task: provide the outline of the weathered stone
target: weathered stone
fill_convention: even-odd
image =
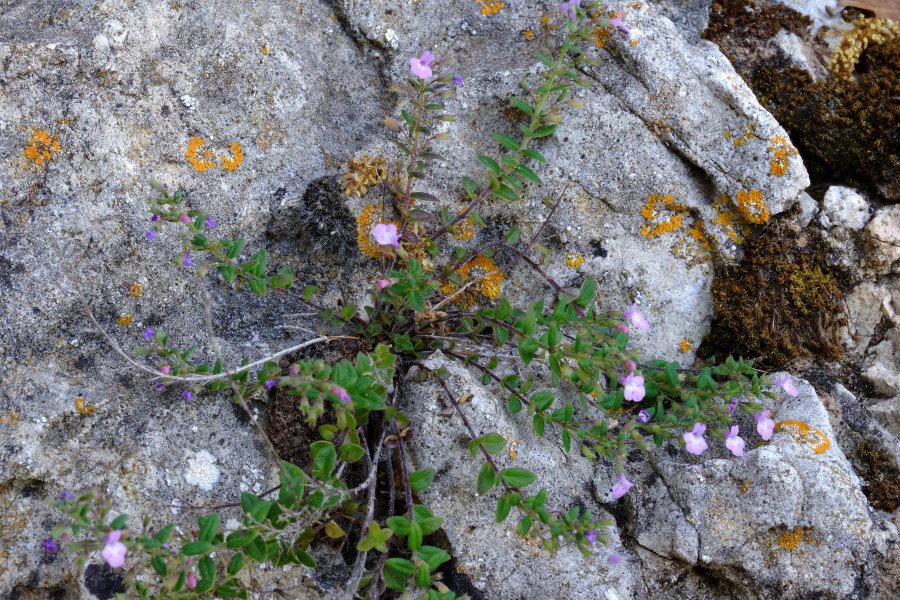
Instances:
[[[878,210],[866,227],[863,233],[863,240],[866,250],[865,259],[867,266],[877,274],[883,275],[893,272],[900,272],[900,229],[900,206],[895,205]]]
[[[819,222],[826,228],[838,226],[854,230],[862,229],[869,220],[870,212],[869,203],[861,193],[851,188],[840,186],[831,186],[825,193]]]

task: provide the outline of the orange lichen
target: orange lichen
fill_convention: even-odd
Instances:
[[[762,194],[759,190],[751,189],[750,191],[742,190],[737,193],[736,200],[737,210],[746,221],[755,224],[762,224],[768,222],[770,215],[769,209],[764,202]]]
[[[373,221],[376,214],[383,214],[384,210],[383,204],[379,203],[376,205],[371,203],[366,205],[361,214],[356,218],[357,224],[357,244],[362,254],[370,258],[379,259],[392,255],[391,250],[387,247],[381,246],[372,238],[371,231],[373,227]],[[379,219],[376,223],[392,223],[399,227],[399,223],[392,220]]]
[[[608,42],[611,36],[611,33],[609,29],[605,27],[596,27],[594,31],[595,43],[596,48],[604,48]]]
[[[692,349],[692,345],[691,341],[687,338],[683,338],[679,345],[679,349],[681,353],[687,353]]]
[[[830,441],[821,430],[814,429],[804,422],[797,420],[782,420],[775,424],[774,431],[790,433],[797,443],[805,443],[811,445],[813,450],[817,454],[821,454],[827,451],[830,447]]]
[[[531,30],[526,30],[523,32],[523,36],[526,41],[530,41],[534,39],[535,35]]]
[[[745,480],[742,484],[740,489],[740,493],[743,495],[744,494],[748,491],[752,484],[753,483],[749,480]]]
[[[263,46],[260,50],[260,52],[264,55],[268,55],[270,51],[268,47],[267,46]]]
[[[466,219],[455,226],[450,230],[455,240],[468,241],[474,236],[474,223],[468,216]]]
[[[4,424],[10,427],[16,427],[21,421],[21,417],[16,411],[9,410],[4,415],[0,415],[0,424]]]
[[[448,297],[458,294],[452,299],[454,303],[464,308],[477,303],[477,293],[491,300],[495,300],[500,296],[504,274],[491,259],[480,255],[468,261],[455,271],[460,281],[460,285],[448,280],[441,285],[441,292]],[[460,289],[473,281],[462,293],[456,294]]]
[[[737,244],[741,244],[750,232],[749,226],[738,213],[736,213],[729,197],[725,195],[721,195],[711,205],[716,212],[716,216],[711,223],[722,228],[727,237]]]
[[[230,142],[229,149],[231,155],[230,157],[223,153],[221,156],[221,164],[222,168],[228,171],[234,171],[240,166],[244,159],[243,148],[238,142]]]
[[[770,141],[771,144],[767,150],[774,153],[770,164],[770,173],[774,176],[783,176],[786,172],[789,166],[789,156],[797,155],[798,151],[782,136],[776,135]]]
[[[630,46],[635,47],[637,44],[638,46],[638,40],[634,39],[633,39],[629,41]]]
[[[550,22],[551,16],[557,16],[561,13],[557,12],[552,15],[543,15],[540,19],[540,23],[542,27],[549,31],[555,30],[559,25]]]
[[[87,405],[85,399],[81,397],[75,399],[75,409],[78,414],[83,415],[91,415],[96,411],[96,407],[92,405]]]
[[[345,172],[341,175],[346,195],[360,197],[366,193],[370,187],[384,181],[387,175],[386,161],[380,157],[370,157],[366,153],[358,158],[348,157]]]
[[[185,154],[188,161],[195,170],[202,173],[216,166],[215,162],[207,159],[212,157],[211,151],[207,150],[200,154],[197,153],[206,143],[204,139],[198,136],[194,136],[189,139],[187,150]]]
[[[475,0],[481,7],[481,14],[487,16],[493,15],[498,13],[504,8],[504,4],[501,2],[491,2],[488,0]]]
[[[139,298],[143,291],[145,286],[142,284],[135,282],[130,285],[129,291],[131,296],[135,298]]]
[[[675,202],[673,196],[654,194],[649,197],[641,212],[642,217],[648,222],[641,227],[641,235],[651,239],[674,231],[683,227],[683,215],[688,214],[689,210],[686,205]],[[675,214],[655,224],[652,223],[662,216],[663,208]]]
[[[35,165],[40,166],[53,160],[60,151],[60,143],[56,135],[51,135],[46,131],[42,129],[34,129],[30,139],[24,150],[25,157]]]
[[[127,313],[127,314],[117,319],[117,324],[121,326],[128,326],[132,323],[133,319],[133,313]]]
[[[804,533],[803,528],[798,528],[792,531],[789,530],[781,533],[779,536],[779,546],[784,549],[789,550],[794,550],[803,541]]]
[[[755,123],[749,123],[745,126],[744,130],[738,133],[734,133],[727,131],[723,134],[726,140],[731,140],[735,146],[742,146],[746,144],[749,139],[759,139],[755,132]]]
[[[566,263],[568,267],[574,268],[578,268],[583,264],[585,260],[583,256],[575,252],[569,251],[566,255]]]

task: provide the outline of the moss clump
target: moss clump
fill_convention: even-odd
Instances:
[[[875,448],[869,442],[863,441],[857,447],[858,457],[863,461],[865,468],[863,476],[865,483],[863,491],[873,508],[890,512],[900,508],[900,474],[887,455]]]
[[[842,289],[826,262],[826,253],[820,240],[810,237],[816,234],[796,231],[783,224],[776,223],[765,230],[761,235],[746,242],[744,260],[737,266],[717,266],[713,285],[715,317],[711,333],[699,350],[702,356],[724,356],[729,354],[758,357],[764,366],[779,367],[796,358],[817,355],[833,359],[842,354],[837,332],[844,320],[841,307]]]

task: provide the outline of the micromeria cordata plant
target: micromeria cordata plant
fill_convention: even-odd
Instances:
[[[478,213],[489,200],[516,202],[541,184],[541,140],[555,134],[567,110],[581,107],[571,92],[590,85],[580,73],[594,63],[588,52],[600,27],[628,37],[623,15],[600,3],[571,0],[559,6],[560,27],[546,27],[538,59],[544,69],[508,102],[523,118],[516,135],[493,133],[499,152],[475,156],[484,168],[483,177],[463,177],[461,184],[470,201],[456,215],[435,196],[416,188],[432,164],[441,159],[434,146],[449,136],[442,124],[456,119],[447,106],[464,77],[446,72],[447,62],[426,49],[409,60],[409,79],[390,88],[400,96],[400,118],[387,117],[385,124],[397,132],[403,167],[381,186],[392,203],[361,222],[360,248],[381,264],[364,305],[324,306],[317,301],[317,288],[295,289],[295,277],[288,269],[270,270],[265,249],[241,261],[245,240],[221,238],[211,214],[185,207],[185,198],[157,186],[146,237],[151,244],[172,227],[182,227],[185,244],[174,265],[204,275],[217,272],[225,284],[263,296],[280,292],[313,309],[329,334],[302,341],[272,356],[228,368],[219,356],[208,362],[195,360],[193,349],[179,349],[164,332],[145,329],[140,362],[126,356],[131,364],[153,375],[152,389],[178,388],[184,401],[226,390],[243,409],[275,388],[293,400],[317,439],[309,445],[309,464],[296,465],[279,459],[279,485],[263,494],[242,493],[240,526],[226,530],[217,511],[199,517],[193,530],[146,516],[136,528],[124,514],[111,519],[109,502],[94,492],[64,493],[58,506],[67,517],[42,544],[45,552],[75,551],[79,567],[97,553],[111,568],[122,569],[128,597],[248,597],[248,578],[240,575],[253,563],[316,565],[312,545],[346,537],[355,543],[356,557],[342,596],[374,598],[388,591],[444,600],[457,597],[442,581],[440,568],[451,556],[428,542],[444,521],[418,500],[436,473],[426,465],[416,470],[410,459],[410,416],[404,413],[402,389],[424,379],[438,383],[449,410],[468,431],[470,459],[482,462],[472,489],[495,498],[495,518],[500,524],[515,514],[517,534],[539,541],[551,552],[570,543],[587,556],[595,544],[605,543],[608,522],[577,506],[559,513],[533,473],[521,467],[500,467],[493,457],[505,449],[507,441],[496,431],[475,431],[465,413],[464,390],[452,389],[447,370],[426,367],[426,359],[437,351],[472,370],[498,392],[510,414],[527,419],[537,436],[557,436],[566,452],[613,463],[619,476],[610,494],[621,499],[634,485],[623,473],[626,454],[673,440],[697,456],[708,448],[707,435],[722,439],[733,454],[741,457],[745,443],[733,416],[738,409],[754,416],[762,439],[770,439],[774,425],[759,401],[777,395],[749,361],[732,359],[700,369],[681,369],[677,363],[642,358],[629,344],[629,332],[653,330],[636,304],[621,312],[603,312],[596,306],[596,282],[589,276],[577,290],[563,287],[544,271],[548,251],[538,243],[549,218],[526,240],[514,226],[499,240],[488,239],[470,249],[452,244],[486,225]],[[546,283],[550,298],[527,303],[503,295],[503,273],[494,260],[502,256],[510,264],[530,269]],[[296,356],[337,341],[345,356],[336,362]],[[786,393],[797,394],[793,381],[776,382]]]

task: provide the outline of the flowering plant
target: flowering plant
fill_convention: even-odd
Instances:
[[[619,475],[610,495],[619,500],[634,486],[622,467],[627,453],[673,440],[698,456],[708,448],[706,434],[721,438],[735,456],[742,456],[745,443],[733,418],[737,408],[755,416],[762,439],[771,438],[773,423],[758,401],[771,392],[750,361],[728,358],[724,364],[684,370],[675,362],[642,359],[630,345],[631,331],[650,331],[651,325],[636,303],[622,312],[599,309],[595,279],[588,276],[577,290],[564,287],[547,274],[539,242],[546,222],[526,240],[517,226],[471,250],[447,240],[470,239],[484,222],[477,212],[492,198],[514,203],[542,183],[540,142],[558,132],[565,110],[582,106],[571,94],[576,87],[589,85],[579,70],[594,61],[585,52],[599,27],[611,27],[628,36],[623,13],[610,20],[601,3],[570,1],[561,5],[564,39],[554,40],[549,29],[538,57],[544,68],[535,84],[522,83],[523,95],[508,100],[524,119],[517,136],[494,132],[500,153],[476,155],[485,172],[482,181],[463,176],[461,184],[470,202],[455,216],[434,195],[416,189],[431,163],[441,159],[432,147],[448,135],[441,125],[456,119],[447,106],[463,77],[440,74],[447,64],[427,49],[409,60],[410,78],[390,88],[402,96],[400,119],[387,118],[384,123],[396,132],[406,165],[383,188],[394,200],[375,223],[369,208],[360,219],[360,249],[381,264],[364,304],[320,305],[314,286],[295,293],[293,273],[283,268],[271,274],[265,249],[241,262],[244,239],[216,239],[216,221],[203,211],[185,208],[182,193],[169,194],[158,185],[146,238],[156,241],[166,224],[187,228],[181,267],[219,274],[226,284],[249,287],[255,294],[288,293],[315,312],[330,334],[304,341],[263,359],[228,369],[219,355],[212,364],[195,361],[193,349],[176,348],[165,333],[148,329],[139,354],[157,367],[127,359],[155,377],[155,390],[176,385],[187,402],[202,393],[230,391],[235,402],[249,412],[248,403],[276,389],[293,399],[310,428],[317,427],[306,466],[279,461],[279,485],[263,494],[242,493],[240,526],[225,530],[218,511],[199,517],[195,529],[183,530],[145,518],[140,528],[131,529],[124,514],[108,522],[109,507],[93,493],[64,496],[59,505],[68,518],[43,544],[48,553],[64,545],[84,558],[99,550],[111,568],[127,568],[125,582],[138,597],[248,597],[241,573],[251,562],[316,567],[313,544],[352,535],[357,553],[343,595],[376,597],[385,589],[443,600],[457,597],[441,580],[440,568],[451,556],[428,541],[443,521],[416,498],[436,477],[432,467],[413,468],[405,432],[411,423],[398,392],[406,382],[427,379],[439,382],[449,407],[469,432],[471,457],[482,461],[474,486],[480,494],[494,494],[498,524],[516,513],[518,535],[540,539],[550,552],[570,543],[586,555],[606,538],[602,533],[609,524],[577,506],[563,513],[550,508],[554,503],[532,472],[518,467],[500,468],[494,458],[507,444],[497,432],[475,432],[445,370],[427,368],[425,358],[437,351],[477,372],[506,398],[507,411],[527,418],[537,436],[558,435],[563,448],[591,460],[612,460]],[[525,303],[504,295],[500,259],[535,272],[546,283],[552,297]],[[336,362],[296,357],[298,351],[344,339],[344,357]],[[787,378],[776,383],[790,394],[796,390]],[[375,505],[379,490],[388,498],[387,507]],[[353,525],[350,534],[337,521]]]

